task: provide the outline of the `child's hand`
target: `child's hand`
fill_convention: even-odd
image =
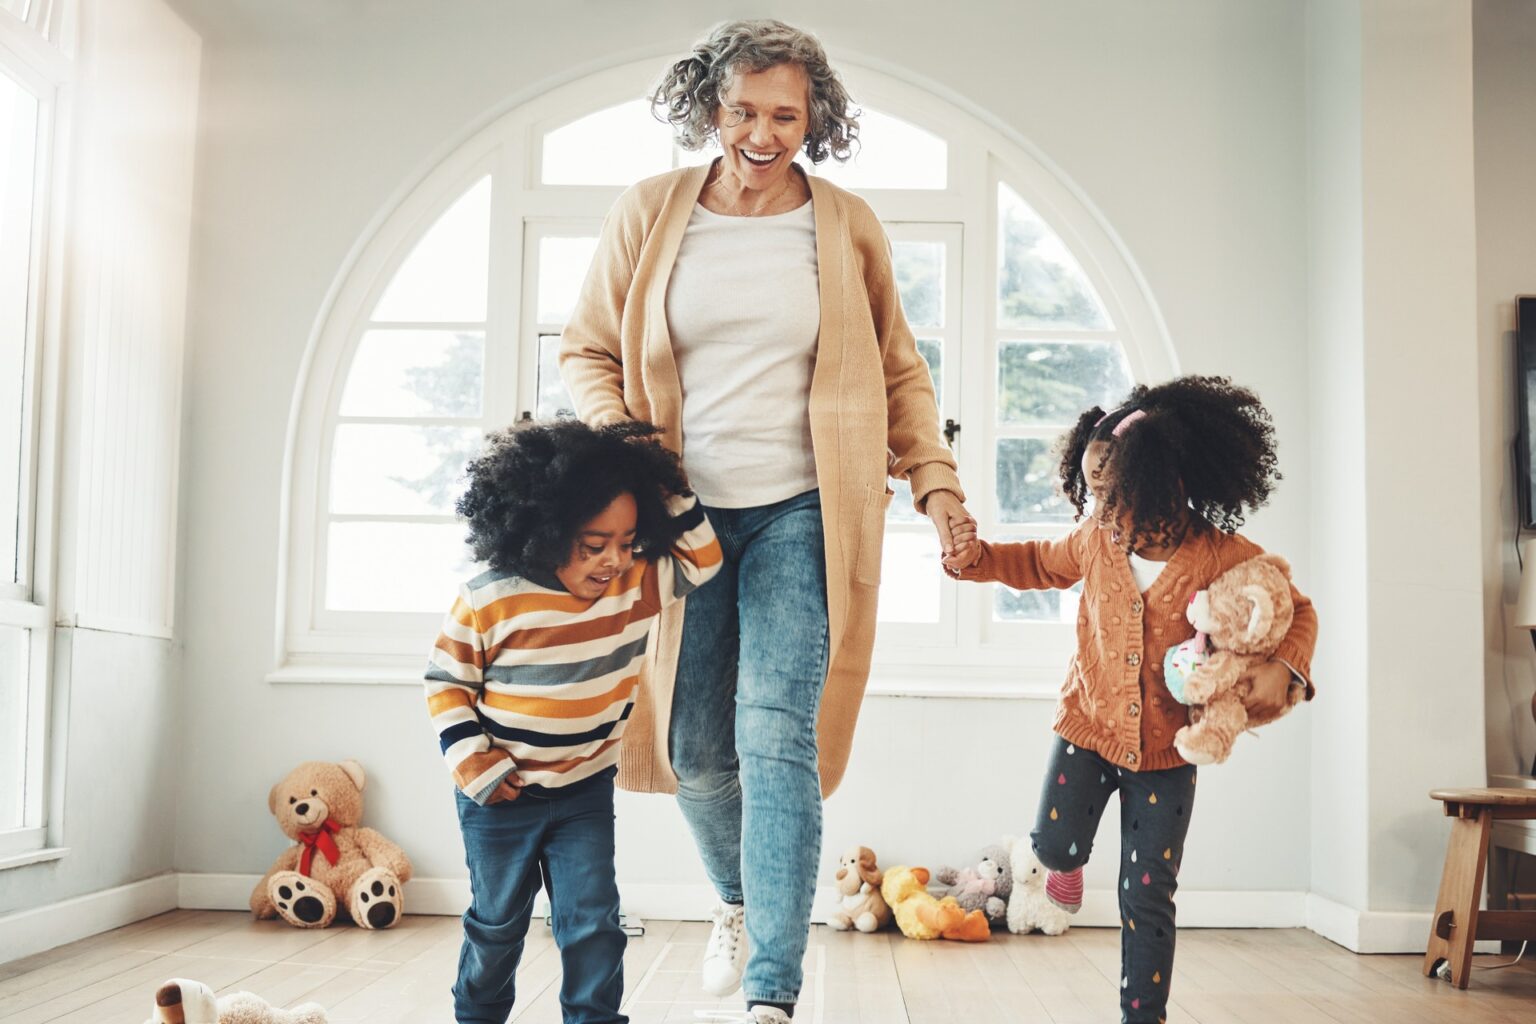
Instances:
[[[1250,718],[1264,720],[1276,718],[1287,710],[1289,703],[1289,689],[1292,679],[1291,669],[1283,662],[1272,660],[1253,667],[1239,679],[1239,687],[1247,683],[1247,693],[1242,698],[1244,706]]]
[[[974,518],[968,517],[953,524],[951,528],[952,552],[941,557],[944,567],[954,575],[975,564],[981,558],[981,547]]]
[[[516,800],[520,795],[521,788],[525,784],[513,773],[503,779],[488,801],[488,804],[495,804],[506,801]]]

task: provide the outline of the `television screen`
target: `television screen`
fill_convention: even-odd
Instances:
[[[1519,489],[1522,525],[1527,529],[1536,529],[1536,497],[1532,494],[1533,483],[1536,479],[1536,444],[1532,443],[1531,431],[1536,422],[1536,296],[1522,296],[1517,299],[1516,333],[1519,425],[1518,449]]]

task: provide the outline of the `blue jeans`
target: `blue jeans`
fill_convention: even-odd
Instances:
[[[623,990],[622,961],[627,939],[619,924],[619,900],[614,867],[614,786],[611,776],[584,781],[577,792],[547,798],[525,793],[516,800],[482,807],[458,792],[457,805],[470,876],[473,903],[463,917],[464,939],[453,993],[458,1024],[505,1024],[514,1005],[516,968],[522,954],[535,899],[542,882],[550,897],[555,941],[560,950],[563,973],[560,998],[564,1024],[626,1024],[628,1018],[619,1013]]]
[[[668,735],[672,766],[678,778],[678,799],[714,888],[724,901],[745,904],[750,955],[742,983],[746,1000],[793,1004],[799,993],[822,836],[822,813],[817,742],[817,715],[827,671],[829,637],[824,546],[819,492],[811,491],[771,505],[739,509],[704,508],[726,555],[719,577],[688,597]]]

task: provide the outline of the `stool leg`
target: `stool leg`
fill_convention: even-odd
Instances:
[[[1424,975],[1432,975],[1437,960],[1444,959],[1449,963],[1452,984],[1464,990],[1469,981],[1473,948],[1476,940],[1478,908],[1482,892],[1492,818],[1490,811],[1484,809],[1474,818],[1454,818],[1424,962]]]

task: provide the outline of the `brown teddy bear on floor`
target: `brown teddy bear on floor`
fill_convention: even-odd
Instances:
[[[251,894],[250,907],[257,919],[279,917],[297,928],[324,928],[333,922],[339,907],[363,928],[380,929],[395,925],[403,912],[403,883],[411,878],[412,866],[404,851],[373,829],[359,827],[363,806],[364,771],[354,760],[338,763],[304,762],[270,791],[268,805],[285,834],[299,843],[285,850]]]

